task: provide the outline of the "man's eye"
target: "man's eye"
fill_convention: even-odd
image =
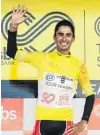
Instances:
[[[72,34],[68,33],[67,36],[68,37],[72,36]]]
[[[58,36],[63,36],[63,34],[59,33]]]

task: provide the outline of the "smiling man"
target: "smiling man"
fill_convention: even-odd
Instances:
[[[86,67],[84,63],[73,56],[70,52],[70,48],[72,44],[75,39],[75,29],[72,23],[67,20],[63,20],[59,22],[58,23],[55,28],[54,35],[54,41],[56,42],[57,50],[57,51],[49,53],[45,52],[34,52],[28,53],[17,49],[16,38],[18,27],[19,25],[27,19],[23,17],[27,10],[24,6],[20,7],[19,5],[16,9],[14,8],[8,33],[7,54],[9,56],[14,59],[16,59],[20,61],[26,62],[37,67],[39,71],[38,92],[38,99],[36,109],[36,124],[35,129],[33,135],[62,135],[67,132],[70,135],[77,135],[82,131],[84,130],[89,120],[90,115],[93,107],[94,101],[94,94],[89,80],[88,73]],[[83,114],[82,118],[79,123],[73,124],[73,115],[72,100],[76,92],[77,84],[78,80],[80,84],[86,95],[86,100]]]
[[[64,20],[60,22],[59,23],[56,27],[55,30],[54,39],[56,43],[58,52],[62,53],[63,54],[68,55],[70,52],[70,48],[73,41],[75,40],[74,29],[73,25],[68,21],[66,20]]]

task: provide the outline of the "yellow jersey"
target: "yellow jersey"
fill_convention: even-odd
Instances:
[[[26,62],[38,68],[39,73],[38,82],[38,97],[36,109],[36,120],[61,120],[72,121],[73,119],[73,115],[72,100],[74,95],[75,95],[77,87],[77,83],[79,82],[83,91],[85,92],[86,96],[90,96],[90,95],[94,94],[89,80],[87,69],[84,63],[73,56],[71,55],[64,55],[60,53],[57,51],[48,53],[46,52],[33,52],[29,53],[19,50],[16,54],[15,59],[25,62]]]

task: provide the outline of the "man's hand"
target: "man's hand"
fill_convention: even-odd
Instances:
[[[79,123],[75,124],[71,125],[73,126],[68,127],[66,131],[68,134],[69,135],[77,135],[84,130],[87,124],[87,121],[83,120],[82,119]]]
[[[17,31],[18,25],[25,21],[28,17],[25,18],[24,15],[27,11],[27,7],[26,9],[25,6],[20,7],[20,5],[18,5],[18,6],[15,10],[15,6],[13,9],[13,12],[10,25],[10,31],[13,32]]]

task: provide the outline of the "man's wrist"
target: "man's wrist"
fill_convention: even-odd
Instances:
[[[82,119],[81,122],[83,122],[87,124],[89,122],[87,121]]]
[[[18,24],[10,23],[10,29],[9,27],[10,32],[16,32],[18,28]]]

